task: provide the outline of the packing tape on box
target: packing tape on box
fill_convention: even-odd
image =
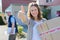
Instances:
[[[60,31],[60,27],[55,27],[57,28],[53,28],[47,31],[40,33],[40,37],[41,36],[54,33]]]

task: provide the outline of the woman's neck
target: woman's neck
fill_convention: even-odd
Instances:
[[[35,21],[39,21],[37,17],[35,17]]]

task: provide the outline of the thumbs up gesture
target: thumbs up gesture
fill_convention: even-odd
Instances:
[[[21,8],[20,6],[22,13],[25,13],[25,9],[23,5],[21,5]]]
[[[22,20],[22,22],[26,23],[27,22],[25,12],[24,6],[22,5],[21,4],[21,9],[18,13],[18,18]]]

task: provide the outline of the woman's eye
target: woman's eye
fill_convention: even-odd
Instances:
[[[34,11],[32,10],[31,10],[32,12]]]
[[[35,11],[37,10],[36,8]]]

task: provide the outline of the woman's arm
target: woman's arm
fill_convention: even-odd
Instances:
[[[22,22],[25,22],[23,23],[28,24],[28,18],[26,13],[25,15],[25,11],[24,6],[21,6],[21,9],[18,13],[18,18],[22,20]]]
[[[26,15],[20,11],[18,13],[18,17],[23,23],[27,24],[28,22],[28,20],[27,15]]]

